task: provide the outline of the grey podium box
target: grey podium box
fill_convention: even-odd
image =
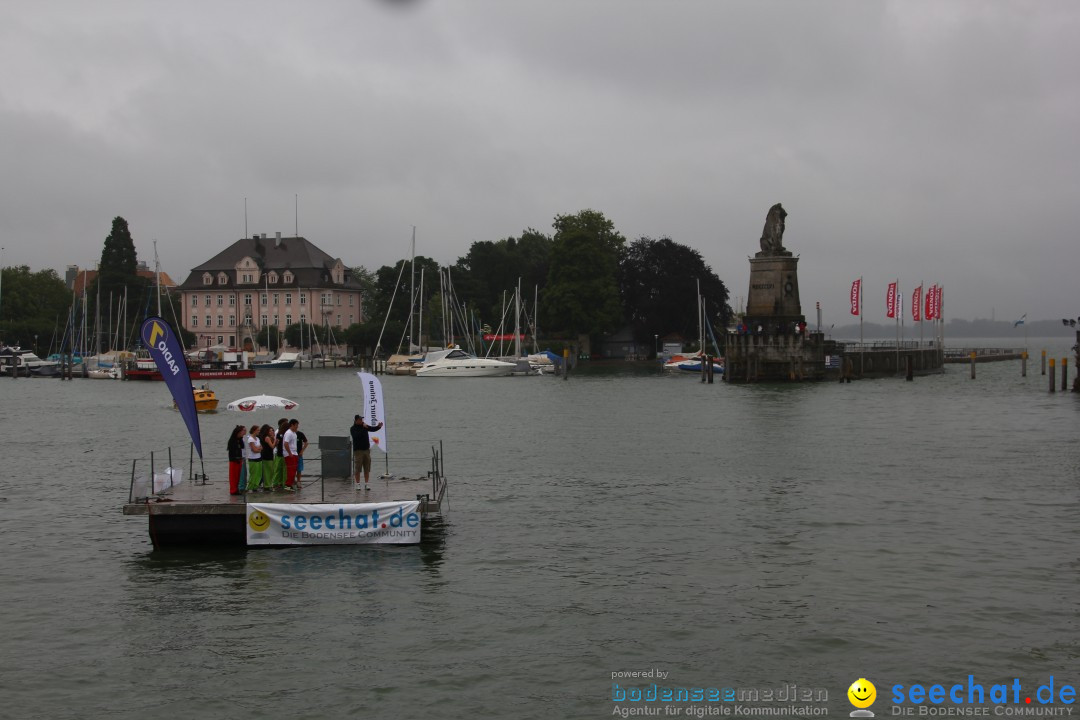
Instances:
[[[347,478],[351,476],[351,436],[319,436],[319,446],[321,457],[322,477]]]

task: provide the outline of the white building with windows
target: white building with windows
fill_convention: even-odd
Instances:
[[[181,286],[183,327],[197,336],[199,348],[214,345],[238,349],[247,333],[254,335],[267,326],[283,331],[287,326],[302,322],[339,331],[363,320],[360,285],[340,259],[333,258],[303,237],[283,237],[278,233],[272,239],[263,234],[239,240],[208,261],[194,268]]]

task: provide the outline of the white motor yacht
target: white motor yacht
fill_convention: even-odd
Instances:
[[[479,358],[464,351],[458,345],[451,349],[434,351],[427,353],[422,364],[417,368],[415,374],[419,377],[470,377],[507,376],[515,368],[515,364],[489,358]]]
[[[51,377],[59,374],[59,364],[55,361],[42,359],[29,350],[23,350],[17,347],[4,347],[0,353],[0,372],[7,375],[16,374],[20,376],[40,376]]]

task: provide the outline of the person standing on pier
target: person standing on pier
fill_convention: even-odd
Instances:
[[[245,438],[245,445],[248,470],[248,479],[246,489],[249,492],[255,492],[261,485],[263,481],[262,465],[261,460],[261,443],[259,439],[259,425],[252,425],[248,434]]]
[[[227,443],[227,449],[229,464],[229,477],[230,495],[237,495],[241,493],[240,484],[244,458],[244,437],[246,428],[242,425],[236,425],[231,433]]]
[[[382,428],[384,424],[380,421],[375,427],[367,425],[361,416],[357,414],[354,418],[354,425],[350,428],[353,450],[355,488],[360,490],[360,473],[362,468],[364,476],[364,490],[369,491],[369,480],[371,465],[371,456],[369,431],[376,431]]]
[[[262,479],[265,489],[273,491],[273,485],[275,454],[276,441],[274,429],[268,424],[264,424],[259,430],[259,439],[261,446],[261,453]]]
[[[273,460],[273,470],[271,487],[276,490],[285,488],[285,477],[284,446],[283,436],[288,426],[288,418],[281,418],[278,422],[276,433],[274,433],[274,444],[275,450]]]
[[[296,431],[298,427],[299,421],[295,419],[290,419],[282,437],[283,455],[286,471],[285,490],[291,492],[297,490],[296,483],[296,479],[298,463],[298,439]]]
[[[303,469],[304,471],[304,454],[308,445],[308,441],[306,436],[302,431],[297,428],[296,430],[297,440],[298,460],[296,478],[297,485],[301,484]]]

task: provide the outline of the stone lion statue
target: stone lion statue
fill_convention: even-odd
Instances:
[[[787,214],[779,202],[769,209],[760,242],[762,255],[778,255],[786,252],[782,244],[782,239],[785,228],[785,219]]]

